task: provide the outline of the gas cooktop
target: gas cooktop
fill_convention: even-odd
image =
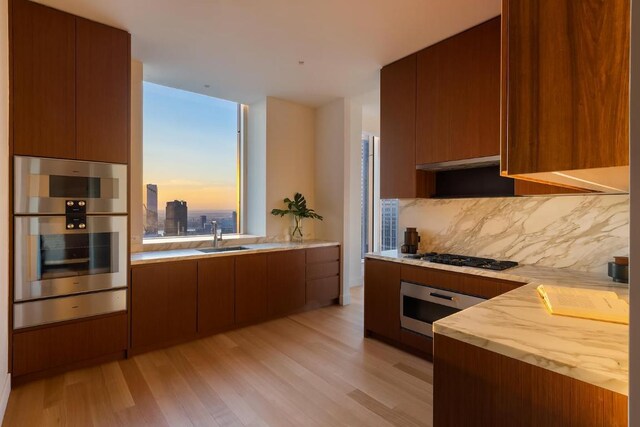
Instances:
[[[443,264],[457,266],[473,267],[478,268],[501,271],[517,266],[519,263],[512,261],[500,261],[495,259],[474,257],[462,255],[450,254],[440,254],[432,252],[431,253],[419,254],[407,256],[413,259],[420,259],[426,261]]]

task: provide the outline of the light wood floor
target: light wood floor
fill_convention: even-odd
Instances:
[[[432,367],[430,363],[371,339],[363,339],[363,321],[362,288],[352,289],[352,305],[345,307],[335,306],[304,313],[157,351],[27,384],[12,391],[3,426],[41,426],[52,425],[97,426],[133,425],[208,426],[430,426],[432,422]]]

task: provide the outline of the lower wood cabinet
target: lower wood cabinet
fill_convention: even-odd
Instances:
[[[235,273],[235,323],[241,324],[255,322],[266,318],[268,313],[267,294],[267,254],[253,254],[238,256],[236,260]]]
[[[370,259],[365,259],[364,315],[365,333],[373,333],[392,340],[399,341],[400,335],[400,287],[401,265],[397,263]]]
[[[12,338],[12,374],[14,383],[18,383],[23,376],[52,370],[74,367],[74,364],[112,356],[122,358],[128,346],[127,315],[126,311],[99,317],[73,321],[51,326],[41,326],[22,331],[14,331]]]
[[[268,315],[272,316],[289,313],[303,308],[305,304],[305,253],[302,249],[301,250],[288,251],[269,253],[267,256],[268,275],[267,276],[267,299]]]
[[[318,306],[329,304],[336,301],[340,295],[340,246],[316,248],[306,250],[306,304]]]
[[[560,427],[569,426],[627,426],[628,397],[560,374],[537,366],[441,335],[436,333],[434,343],[434,380],[433,423],[434,427],[471,425],[488,426],[556,426]]]
[[[175,341],[185,340],[196,335],[197,309],[197,285],[198,275],[197,271],[198,263],[194,261],[182,261],[145,265],[132,268],[131,297],[131,345],[133,349],[151,347]]]
[[[208,333],[225,329],[233,326],[235,319],[235,269],[236,257],[225,257],[205,259],[198,261],[197,297],[198,315],[197,329],[199,333]]]

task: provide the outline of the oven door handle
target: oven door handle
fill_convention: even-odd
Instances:
[[[454,301],[454,297],[434,292],[430,292],[432,293],[428,294],[432,297],[443,299],[450,301]]]

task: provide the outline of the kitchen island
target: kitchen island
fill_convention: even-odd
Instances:
[[[628,325],[550,315],[535,290],[538,284],[551,284],[613,291],[628,301],[628,286],[616,285],[605,276],[584,272],[524,265],[500,272],[438,264],[405,258],[395,251],[368,254],[369,258],[434,269],[473,274],[498,280],[520,281],[526,284],[467,309],[439,320],[433,324],[434,342],[434,425],[455,425],[469,419],[483,420],[484,425],[626,425],[629,365],[628,348]]]

